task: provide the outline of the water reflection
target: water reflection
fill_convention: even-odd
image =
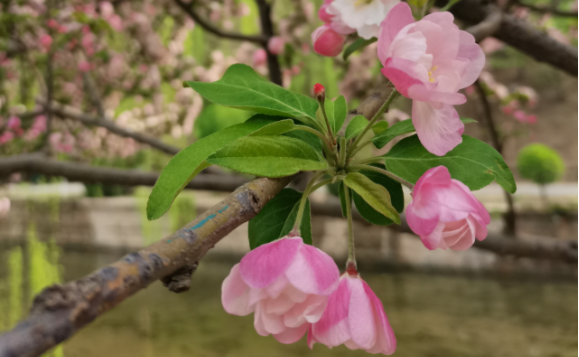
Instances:
[[[577,285],[573,282],[553,282],[533,280],[497,279],[476,277],[401,273],[361,273],[382,300],[398,340],[398,349],[394,356],[509,356],[577,356]],[[63,346],[66,356],[100,357],[143,356],[147,357],[214,356],[268,357],[277,356],[368,356],[364,351],[351,351],[343,347],[331,349],[316,344],[313,351],[308,349],[304,340],[292,345],[282,345],[270,337],[261,337],[254,331],[252,316],[238,317],[226,314],[221,306],[220,287],[232,264],[205,260],[193,277],[193,290],[183,294],[168,293],[158,282],[128,300],[90,325]],[[37,289],[41,281],[58,279],[57,250],[53,245],[38,242],[30,238],[23,251],[17,247],[8,252],[0,283],[3,288],[2,311],[6,304],[20,312],[17,301],[25,302],[23,286],[28,284],[31,290]],[[119,255],[70,252],[60,253],[60,262],[63,267],[64,280],[75,279],[89,273],[98,267],[118,259]],[[13,323],[12,308],[3,327]]]

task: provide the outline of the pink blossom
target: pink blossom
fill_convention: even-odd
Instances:
[[[54,19],[49,19],[47,23],[47,26],[50,28],[55,29],[59,26],[58,22]]]
[[[41,36],[39,40],[40,44],[43,48],[47,52],[50,48],[53,41],[52,37],[50,35],[46,34],[45,34]]]
[[[47,126],[47,117],[44,115],[40,115],[36,117],[34,122],[32,126],[32,128],[41,132],[45,131]]]
[[[329,23],[331,22],[334,15],[328,13],[327,10],[333,0],[324,0],[324,2],[320,8],[318,12],[318,16],[320,20],[321,20],[325,23]]]
[[[345,37],[334,30],[327,24],[317,28],[312,34],[312,41],[315,52],[319,54],[324,56],[333,57],[339,55],[341,52],[345,42]]]
[[[112,28],[117,32],[122,30],[123,28],[122,20],[120,16],[115,14],[114,15],[108,18],[107,21]]]
[[[0,135],[0,145],[6,144],[14,139],[14,133],[9,131],[7,131]]]
[[[351,274],[347,272],[341,276],[338,288],[329,298],[327,306],[320,320],[312,324],[308,334],[308,344],[311,349],[317,341],[331,348],[343,344],[351,350],[362,349],[370,353],[382,353],[388,355],[394,353],[396,346],[396,341],[393,330],[390,325],[381,302],[365,281],[356,273]]]
[[[389,12],[401,0],[367,0],[363,1],[341,0],[334,0],[327,8],[326,12],[330,15],[333,15],[331,22],[332,29],[343,35],[351,33],[357,32],[360,37],[367,39],[378,36],[380,29],[380,24],[386,17]]]
[[[15,130],[19,129],[21,125],[21,121],[18,117],[12,116],[14,117],[10,117],[7,123],[7,125],[8,129]]]
[[[91,70],[92,68],[92,64],[86,61],[82,61],[78,63],[78,69],[82,72],[87,72]]]
[[[253,63],[254,67],[265,65],[267,60],[267,54],[265,50],[263,49],[257,49],[253,54]]]
[[[285,44],[285,42],[281,37],[277,36],[273,36],[268,42],[268,49],[272,54],[277,55],[281,54],[283,51]]]
[[[520,122],[526,122],[526,119],[527,115],[525,112],[521,110],[518,110],[513,113],[513,117]]]
[[[332,258],[317,248],[303,243],[301,237],[285,237],[278,240],[261,246],[251,251],[237,264],[232,269],[222,286],[222,303],[227,313],[244,316],[254,312],[254,326],[259,335],[266,336],[271,334],[280,342],[289,344],[298,341],[308,329],[309,325],[320,320],[329,296],[338,287],[339,271]]]
[[[382,23],[378,43],[378,57],[384,66],[382,72],[394,85],[401,94],[413,100],[412,120],[421,141],[427,150],[436,155],[442,156],[462,142],[463,125],[453,105],[464,104],[467,98],[457,91],[474,83],[481,72],[485,62],[484,54],[471,34],[459,29],[453,22],[453,17],[448,11],[429,14],[419,21],[415,23],[408,3],[399,3],[389,13]]]
[[[482,241],[487,235],[487,226],[490,222],[490,216],[486,209],[474,196],[467,186],[458,180],[452,179],[447,168],[443,166],[438,166],[425,172],[415,185],[412,194],[413,200],[407,207],[406,216],[409,227],[420,237],[423,243],[428,249],[433,250],[437,248],[459,250],[466,250],[474,244],[475,238]]]
[[[11,204],[10,200],[6,197],[2,197],[4,198],[0,198],[0,217],[2,217],[6,215],[9,212]]]
[[[532,124],[536,124],[537,120],[537,119],[536,115],[528,115],[526,119],[527,123]]]
[[[100,9],[100,13],[102,17],[106,19],[113,15],[114,13],[114,8],[112,4],[108,1],[101,1],[99,5]]]

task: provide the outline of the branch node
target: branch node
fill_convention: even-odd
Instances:
[[[196,262],[191,265],[183,267],[172,274],[161,278],[162,283],[166,287],[171,291],[177,293],[181,293],[189,290],[191,286],[191,276],[196,270],[198,266],[198,262]]]

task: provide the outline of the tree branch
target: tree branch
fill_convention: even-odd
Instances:
[[[485,118],[485,122],[489,131],[494,148],[502,155],[503,142],[499,137],[494,120],[491,107],[486,94],[478,79],[474,84],[478,96],[481,103],[482,111]],[[503,189],[504,195],[507,202],[508,209],[504,216],[505,232],[509,237],[516,237],[516,213],[514,207],[514,202],[511,194]]]
[[[525,7],[533,11],[538,12],[544,14],[549,14],[553,16],[563,17],[567,17],[578,18],[578,11],[563,11],[553,7],[542,7],[530,4],[523,3],[519,1],[516,1],[516,5],[520,6]]]
[[[271,5],[268,1],[264,0],[256,0],[259,10],[262,33],[267,39],[271,38],[274,34],[273,24],[271,18]],[[268,47],[268,42],[261,43],[267,55],[267,60],[269,75],[272,82],[281,86],[282,84],[282,77],[281,70],[278,59],[278,56],[272,53],[271,52]]]
[[[113,122],[103,117],[94,116],[87,114],[81,113],[72,108],[53,102],[50,106],[50,111],[58,116],[73,119],[79,121],[88,126],[97,126],[106,128],[109,131],[122,137],[131,138],[138,142],[148,145],[165,153],[170,155],[174,155],[180,151],[180,149],[171,145],[165,143],[157,139],[141,133],[135,132],[129,129],[122,128],[118,126]],[[40,102],[45,106],[45,101]]]
[[[188,4],[180,0],[174,0],[177,5],[193,19],[196,23],[207,31],[219,37],[225,38],[233,40],[243,41],[247,41],[262,44],[266,44],[269,38],[265,36],[259,35],[250,36],[232,32],[225,31],[214,26],[212,24],[205,20],[196,13],[193,8],[195,0]]]
[[[8,177],[11,173],[23,172],[65,177],[70,181],[75,181],[91,183],[113,184],[125,186],[154,186],[160,174],[153,172],[145,172],[137,170],[125,170],[112,168],[94,167],[77,163],[61,162],[48,159],[43,154],[23,154],[10,157],[0,158],[0,178]],[[190,189],[209,190],[230,192],[249,181],[246,177],[228,174],[210,174],[196,175],[196,177],[185,187]]]
[[[127,255],[123,259],[105,267],[84,278],[61,285],[54,285],[45,289],[35,297],[29,316],[12,330],[0,337],[0,357],[14,356],[25,357],[38,356],[72,336],[83,327],[130,296],[157,280],[162,278],[169,286],[172,281],[171,277],[176,273],[183,279],[183,268],[190,272],[194,269],[198,261],[220,240],[238,226],[254,217],[266,203],[290,182],[293,176],[280,179],[270,179],[262,178],[254,180],[237,189],[224,200],[205,212],[196,219],[172,235],[141,250]]]
[[[499,27],[493,36],[528,55],[538,61],[545,62],[550,64],[574,76],[578,75],[578,56],[577,49],[568,45],[563,44],[550,37],[546,33],[534,28],[523,20],[517,19],[510,15],[503,14]],[[480,23],[487,19],[490,13],[498,9],[493,5],[486,5],[480,0],[462,0],[450,8],[455,17],[471,25]],[[445,0],[436,0],[436,6],[443,7],[449,1]]]
[[[485,38],[493,35],[500,27],[502,19],[502,12],[498,9],[495,8],[490,11],[489,12],[483,21],[468,28],[465,30],[475,37],[476,42],[480,42]]]

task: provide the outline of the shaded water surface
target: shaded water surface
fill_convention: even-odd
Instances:
[[[482,356],[504,357],[521,356],[577,356],[577,285],[572,282],[550,282],[543,280],[498,279],[411,273],[361,273],[383,302],[398,341],[398,348],[394,356]],[[226,314],[220,304],[220,285],[233,264],[204,261],[194,275],[192,291],[181,294],[170,293],[157,282],[97,320],[63,345],[63,350],[52,352],[51,356],[115,357],[138,356],[148,357],[213,356],[267,357],[278,356],[369,356],[362,351],[351,351],[342,346],[331,350],[322,345],[316,345],[312,351],[306,345],[305,338],[292,345],[282,345],[270,337],[261,337],[254,331],[252,316],[238,317]],[[23,246],[21,258],[15,250],[2,252],[0,275],[0,305],[3,311],[1,328],[5,329],[14,323],[16,312],[29,307],[30,289],[37,291],[39,282],[58,281],[55,271],[64,282],[81,277],[108,263],[119,259],[118,255],[70,252],[60,252],[58,269],[54,264],[55,254],[50,246],[39,255],[39,247]],[[48,265],[38,265],[53,263],[52,273],[46,274]],[[37,252],[30,256],[30,247]]]

